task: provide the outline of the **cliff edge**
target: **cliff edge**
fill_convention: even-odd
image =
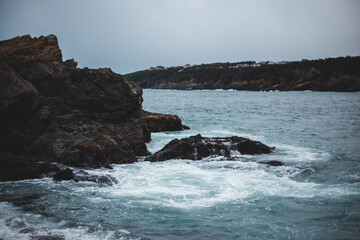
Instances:
[[[145,143],[150,141],[150,133],[146,125],[142,108],[142,89],[130,84],[120,75],[107,68],[95,69],[77,68],[77,63],[73,60],[62,61],[62,54],[55,35],[33,37],[26,35],[8,40],[0,41],[0,164],[3,171],[9,166],[3,159],[8,163],[12,158],[15,163],[19,159],[23,162],[58,162],[73,166],[84,167],[98,167],[107,166],[112,163],[132,163],[137,161],[137,155],[149,155]]]

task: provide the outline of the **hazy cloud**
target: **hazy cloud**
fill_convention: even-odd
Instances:
[[[60,1],[48,0],[0,0],[0,40],[7,39],[19,35],[30,34],[34,36],[53,34],[57,35],[63,52],[64,59],[73,58],[81,65],[95,68],[108,66],[120,73],[125,73],[143,69],[156,65],[173,66],[187,63],[196,64],[223,61],[262,60],[299,60],[303,58],[312,59],[350,55],[360,55],[360,0],[274,0],[270,1],[214,0],[106,0],[102,1],[88,0],[77,1],[65,0]]]

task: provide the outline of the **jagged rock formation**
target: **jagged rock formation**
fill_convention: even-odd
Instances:
[[[145,161],[149,161],[154,162],[163,161],[171,159],[179,159],[200,160],[206,157],[213,156],[222,156],[229,159],[231,158],[231,151],[237,151],[243,154],[250,154],[248,155],[271,153],[275,148],[268,146],[257,141],[253,141],[249,139],[235,136],[222,138],[218,137],[212,138],[203,137],[199,134],[197,135],[186,138],[180,139],[175,139],[171,141],[159,151],[150,156],[146,157]]]
[[[35,161],[50,162],[60,162],[71,166],[88,167],[97,167],[106,166],[112,163],[132,163],[137,161],[136,155],[149,155],[145,143],[150,141],[150,133],[146,126],[142,110],[142,90],[130,84],[121,76],[113,72],[108,68],[99,69],[77,68],[77,64],[73,59],[64,61],[56,37],[52,35],[35,38],[28,35],[0,42],[0,152],[6,155],[6,164],[2,156],[0,160],[0,169],[10,161],[19,159],[35,166]]]
[[[154,113],[146,111],[143,111],[145,120],[148,128],[150,132],[154,132],[175,131],[179,131],[191,129],[187,126],[182,124],[182,122],[180,118],[176,115],[166,114]]]
[[[146,70],[124,75],[128,80],[135,82],[140,88],[171,89],[187,90],[206,89],[228,89],[258,91],[266,91],[273,90],[288,91],[292,90],[297,91],[309,90],[316,91],[360,91],[360,57],[341,57],[339,58],[331,58],[323,60],[316,60],[300,62],[291,62],[283,64],[263,64],[259,66],[249,67],[255,62],[231,63],[224,63],[204,64],[185,68],[181,67],[174,67],[163,70]],[[243,65],[248,67],[237,67]]]

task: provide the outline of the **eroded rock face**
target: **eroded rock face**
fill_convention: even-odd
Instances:
[[[147,157],[144,161],[149,161],[154,162],[163,161],[171,159],[179,159],[200,160],[206,157],[213,156],[222,156],[227,158],[231,158],[231,151],[237,151],[243,154],[251,154],[249,155],[271,153],[275,148],[270,147],[257,141],[253,141],[249,139],[235,136],[222,138],[218,137],[214,138],[210,138],[202,137],[199,133],[199,135],[188,137],[190,138],[176,139],[171,141],[163,148],[157,152],[152,155]]]
[[[153,113],[147,111],[143,111],[145,120],[148,128],[150,132],[154,132],[175,131],[180,131],[190,129],[188,126],[182,124],[181,119],[176,115],[167,114]]]
[[[145,143],[150,141],[150,133],[146,125],[142,109],[142,90],[130,84],[121,76],[113,72],[108,68],[99,69],[77,68],[74,60],[63,61],[61,52],[56,37],[52,35],[33,38],[27,35],[0,42],[0,152],[24,157],[32,161],[59,162],[73,166],[88,167],[100,167],[115,163],[132,163],[137,161],[136,155],[149,155]]]

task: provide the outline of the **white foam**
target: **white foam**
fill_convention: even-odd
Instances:
[[[260,141],[264,139],[264,137],[262,136],[257,136],[243,132],[227,130],[228,129],[216,129],[212,130],[204,131],[202,134],[207,137],[224,137],[237,136],[251,139],[252,140]]]
[[[281,144],[274,144],[277,149],[274,153],[259,155],[243,155],[236,151],[231,153],[238,161],[224,161],[223,157],[210,157],[198,162],[179,160],[174,160],[158,163],[141,162],[130,165],[117,165],[114,170],[108,171],[120,181],[117,185],[100,189],[93,185],[94,191],[101,192],[105,198],[121,198],[128,201],[129,206],[147,205],[151,208],[158,206],[181,208],[210,207],[220,203],[231,202],[243,202],[250,201],[261,196],[273,196],[306,198],[317,196],[334,196],[352,193],[340,187],[324,185],[310,182],[297,182],[292,178],[305,171],[301,167],[303,163],[307,164],[327,160],[329,155],[313,149]],[[152,152],[158,150],[174,138],[187,137],[194,134],[188,132],[175,133],[156,133],[149,148]],[[249,136],[245,134],[224,129],[206,131],[200,134],[207,136],[227,136],[236,135],[248,137],[255,140],[262,140],[262,137]],[[256,162],[275,160],[284,162],[287,166],[277,167],[270,167]],[[89,189],[78,188],[74,191],[88,191]],[[102,201],[98,196],[90,201]],[[310,167],[305,170],[314,171]],[[94,174],[99,174],[94,170]]]
[[[125,229],[121,229],[116,231],[105,231],[101,230],[90,233],[86,227],[70,228],[64,227],[66,222],[54,223],[50,222],[41,215],[35,214],[24,213],[10,203],[4,202],[0,202],[0,239],[5,239],[30,240],[37,236],[60,236],[66,239],[93,240],[102,239],[106,240],[115,239],[132,239],[127,236],[131,233]]]
[[[106,198],[128,200],[128,207],[148,206],[149,208],[158,207],[166,207],[187,209],[197,207],[210,207],[218,204],[230,202],[235,203],[244,203],[263,196],[273,196],[307,198],[318,196],[336,196],[354,193],[350,190],[342,189],[342,186],[333,186],[325,185],[309,182],[298,182],[292,179],[292,176],[301,172],[303,170],[290,166],[276,167],[271,167],[253,162],[231,161],[198,161],[173,160],[169,161],[157,163],[142,162],[131,165],[116,165],[113,173],[119,180],[119,184],[109,187],[92,189]],[[82,191],[79,188],[75,191]]]
[[[320,161],[325,161],[329,159],[330,158],[330,154],[325,152],[320,152],[319,150],[308,148],[294,146],[282,144],[277,144],[276,147],[278,150],[277,155],[289,163],[291,162],[294,163],[302,163]]]

